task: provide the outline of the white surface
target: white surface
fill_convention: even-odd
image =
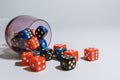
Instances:
[[[47,62],[47,66],[46,70],[37,73],[26,70],[26,67],[23,67],[17,64],[22,60],[18,60],[19,58],[20,57],[9,49],[1,48],[6,46],[2,45],[1,44],[0,54],[0,79],[3,80],[35,80],[59,80],[57,79],[64,80],[73,80],[77,79],[86,80],[120,80],[120,62],[119,64],[120,58],[120,6],[120,1],[118,0],[83,0],[85,1],[79,0],[63,0],[59,1],[55,0],[48,0],[50,1],[44,0],[25,0],[27,1],[23,0],[18,1],[14,0],[10,1],[1,0],[0,5],[1,14],[0,12],[1,19],[7,18],[12,19],[10,18],[17,16],[15,15],[26,14],[31,15],[42,18],[48,21],[48,22],[51,26],[53,33],[52,41],[50,47],[51,47],[56,43],[65,43],[68,45],[68,49],[74,49],[79,50],[80,55],[78,56],[83,57],[83,52],[84,48],[89,47],[96,47],[100,49],[100,58],[98,61],[90,62],[84,60],[80,58],[75,69],[70,71],[62,71],[57,68],[56,67],[60,65],[60,63],[56,61],[50,60],[52,61]],[[0,25],[0,32],[2,36],[0,39],[0,44],[4,43],[4,26]]]
[[[119,55],[120,51],[120,38],[119,36],[120,32],[119,27],[107,27],[103,26],[105,27],[82,27],[73,29],[71,26],[68,30],[68,28],[64,28],[64,30],[60,29],[57,29],[53,31],[53,37],[52,41],[51,46],[56,43],[65,43],[68,45],[68,49],[75,49],[79,50],[80,55],[78,56],[83,57],[83,50],[84,48],[94,46],[100,49],[100,58],[98,61],[90,62],[84,60],[79,58],[79,61],[75,69],[70,71],[62,71],[56,68],[56,67],[60,65],[60,63],[56,61],[50,60],[52,61],[47,62],[47,66],[46,70],[39,72],[38,73],[29,71],[23,68],[27,68],[19,65],[14,65],[17,64],[19,62],[21,62],[22,61],[17,59],[19,59],[18,55],[17,55],[10,51],[12,50],[7,49],[3,51],[1,49],[0,62],[0,67],[1,65],[0,72],[0,78],[4,80],[15,80],[19,79],[23,80],[25,79],[29,80],[38,79],[46,80],[51,79],[55,80],[58,79],[71,80],[75,79],[90,80],[100,80],[104,79],[115,80],[119,80],[120,78],[120,62],[119,64],[120,58],[119,59],[120,53]],[[61,31],[63,32],[60,32]]]

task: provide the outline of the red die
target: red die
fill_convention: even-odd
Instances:
[[[37,37],[33,36],[35,37],[32,37],[32,38],[28,40],[28,43],[31,49],[33,50],[37,49],[40,45],[38,41]]]
[[[22,55],[22,65],[25,66],[29,66],[29,62],[30,58],[34,57],[33,56],[33,53],[31,52],[23,52]]]
[[[91,61],[98,60],[99,56],[99,50],[95,48],[85,48],[84,51],[84,58],[87,60]]]
[[[29,64],[30,64],[30,68],[35,71],[37,72],[45,69],[46,67],[46,59],[44,57],[38,56],[34,56],[36,57],[31,58]]]
[[[34,29],[31,29],[32,34],[35,35],[35,33]]]
[[[76,61],[78,61],[79,55],[78,56],[78,51],[76,50],[68,50],[64,52],[64,54],[69,55],[75,57]]]
[[[57,48],[67,48],[66,44],[55,44],[53,48],[55,50]]]

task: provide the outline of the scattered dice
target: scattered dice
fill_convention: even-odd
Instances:
[[[56,48],[55,50],[55,54],[54,54],[56,59],[59,60],[61,60],[61,58],[63,54],[63,52],[64,52],[68,49],[64,48]]]
[[[75,57],[77,63],[79,57],[78,52],[79,51],[75,50],[71,49],[72,50],[68,50],[64,52],[64,54],[69,55]]]
[[[89,61],[91,61],[98,60],[99,56],[99,50],[96,48],[85,48],[84,51],[84,58]]]
[[[15,32],[14,36],[11,40],[11,45],[12,45],[11,47],[15,50],[19,52],[21,52],[22,50],[22,64],[24,66],[30,66],[31,69],[37,72],[40,71],[44,70],[46,67],[46,61],[48,61],[54,58],[54,56],[56,60],[60,61],[60,65],[63,70],[71,70],[75,68],[76,66],[76,62],[77,62],[79,58],[79,54],[77,50],[72,50],[74,49],[68,50],[67,49],[67,45],[65,44],[55,44],[53,47],[53,49],[46,47],[48,46],[46,40],[44,38],[48,32],[48,30],[43,26],[39,26],[36,30],[28,28],[25,29],[20,31],[21,32]],[[89,61],[91,61],[98,60],[99,56],[99,50],[96,48],[85,48],[84,51],[84,58]],[[40,52],[39,56],[32,55],[34,51],[34,53],[39,52]],[[32,50],[33,52],[30,52]],[[23,52],[24,51],[25,51],[27,52]]]
[[[75,68],[76,66],[76,61],[74,57],[69,55],[62,55],[62,57],[60,63],[62,69],[65,70],[71,70]]]
[[[30,68],[35,71],[37,72],[40,71],[44,70],[46,67],[46,61],[44,57],[38,56],[34,56],[36,57],[31,58],[29,64],[30,64]]]
[[[55,44],[53,47],[54,50],[56,50],[56,48],[66,48],[67,50],[67,45],[65,44]]]
[[[22,65],[25,66],[29,66],[29,62],[30,58],[34,57],[33,56],[33,53],[31,52],[23,52],[22,55]]]
[[[45,49],[40,51],[40,56],[42,56],[46,58],[46,61],[48,61],[52,59],[53,57],[54,52],[51,48],[47,48]]]

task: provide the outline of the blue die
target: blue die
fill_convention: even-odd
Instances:
[[[45,49],[47,47],[47,43],[46,40],[42,39],[39,40],[40,46],[41,49]]]
[[[35,34],[38,38],[39,39],[43,38],[48,32],[47,28],[43,27],[45,26],[40,26],[35,30]]]
[[[27,28],[23,30],[18,33],[18,37],[24,39],[24,40],[28,40],[28,39],[32,38],[33,35],[32,34],[31,30],[28,28]]]
[[[55,56],[57,60],[61,60],[63,53],[64,52],[68,49],[65,48],[56,48],[55,51]]]

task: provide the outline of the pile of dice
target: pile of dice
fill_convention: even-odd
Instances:
[[[76,66],[76,62],[77,62],[79,57],[77,56],[79,55],[77,50],[74,50],[70,49],[72,50],[67,50],[67,48],[66,44],[55,44],[53,47],[53,49],[49,48],[47,48],[40,50],[39,55],[35,56],[34,57],[34,53],[32,52],[27,51],[29,52],[23,52],[22,55],[22,65],[25,66],[30,66],[31,70],[33,70],[37,72],[45,69],[46,67],[46,61],[49,61],[53,59],[54,60],[58,60],[60,63],[62,69],[65,70],[71,70],[75,68]]]
[[[19,32],[15,32],[14,36],[11,40],[12,48],[17,52],[23,51],[34,50],[38,51],[42,49],[45,49],[47,47],[47,43],[44,38],[45,36],[48,32],[48,30],[43,26],[39,26],[34,32],[34,29],[27,28],[23,30],[22,30]]]
[[[60,63],[61,69],[66,70],[71,70],[75,68],[76,67],[76,63],[77,63],[79,58],[79,54],[77,50],[69,49],[68,50],[66,44],[55,44],[53,47],[53,49],[49,48],[47,48],[40,50],[39,56],[34,56],[33,54],[35,53],[29,52],[23,52],[22,55],[22,65],[25,66],[30,66],[31,70],[33,70],[37,72],[45,69],[46,67],[46,61],[49,61],[53,59],[54,60],[58,60]],[[88,61],[93,61],[98,60],[99,54],[99,50],[95,48],[85,48],[84,51],[84,59]]]
[[[22,60],[22,65],[25,66],[30,66],[30,69],[35,71],[36,72],[46,69],[46,61],[49,61],[53,59],[54,60],[58,60],[60,63],[61,68],[64,70],[71,70],[75,68],[79,58],[79,52],[77,50],[71,49],[67,49],[67,45],[65,44],[55,44],[53,47],[53,49],[47,47],[47,43],[45,39],[43,38],[47,35],[48,31],[44,26],[39,26],[34,32],[34,29],[27,28],[19,32],[16,32],[15,35],[11,40],[12,48],[18,52],[22,51],[21,52]],[[98,60],[99,52],[99,50],[95,48],[85,48],[84,51],[84,56],[85,60],[91,61]],[[38,55],[34,55],[36,54],[35,51],[36,53],[37,51]]]

